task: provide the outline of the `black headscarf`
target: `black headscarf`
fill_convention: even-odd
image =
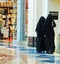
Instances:
[[[50,14],[49,13],[46,19],[45,26],[56,27],[56,25],[54,21],[53,16]]]
[[[45,25],[48,26],[50,26],[51,25],[53,20],[53,16],[50,14],[49,13],[46,19]]]
[[[41,16],[37,24],[36,31],[36,32],[40,32],[41,31],[40,28],[41,30],[43,23],[44,25],[45,20],[46,19],[42,16]]]

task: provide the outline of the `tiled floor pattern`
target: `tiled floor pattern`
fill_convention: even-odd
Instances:
[[[48,54],[41,52],[43,53],[38,53],[36,52],[36,48],[34,47],[29,47],[21,45],[17,47],[18,46],[12,46],[10,49],[9,46],[4,46],[3,44],[3,47],[1,43],[0,48],[0,64],[60,64],[60,54],[56,53],[52,54]],[[17,55],[17,53],[18,53],[18,54]],[[18,57],[17,58],[17,56],[18,56]]]
[[[20,55],[22,56],[20,56],[24,61],[26,64],[60,64],[60,54],[56,53],[52,54],[48,54],[41,52],[43,53],[37,53],[35,48],[31,47],[21,47],[19,48],[20,50]]]
[[[0,64],[6,64],[11,61],[15,58],[15,49],[8,48],[3,46],[0,46]]]

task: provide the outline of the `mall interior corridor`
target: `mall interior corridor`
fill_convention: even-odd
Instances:
[[[0,0],[0,64],[60,64],[60,0]],[[37,35],[35,31],[37,23],[40,17],[43,16],[46,18],[48,14],[52,14],[52,15],[54,18],[55,24],[56,22],[56,27],[54,28],[55,34],[55,52],[52,54],[47,54],[46,52],[42,52],[38,53],[36,50],[36,39]],[[47,45],[48,47],[48,44]]]

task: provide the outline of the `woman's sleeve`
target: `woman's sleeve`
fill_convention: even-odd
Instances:
[[[56,22],[55,24],[54,20],[52,26],[55,27],[56,27]]]

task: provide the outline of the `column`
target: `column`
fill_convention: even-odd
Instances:
[[[17,0],[17,42],[14,44],[17,44],[22,43],[20,42],[25,40],[25,28],[24,23],[25,25],[24,21],[25,23],[25,0]],[[16,52],[16,57],[18,58],[20,54],[19,49],[19,47],[17,47]]]
[[[35,7],[35,0],[28,0],[28,36],[33,37],[34,35],[34,27],[35,15],[35,10],[36,12]]]
[[[36,0],[28,0],[28,45],[30,45],[30,41],[33,46],[34,46],[35,42],[34,44],[35,40],[35,36],[36,36],[35,30],[36,18]]]
[[[43,13],[43,16],[46,18],[48,14],[48,0],[43,0],[43,11],[42,9]]]
[[[25,18],[24,19],[25,13],[24,11],[25,7],[24,9],[25,5],[24,7],[25,1],[26,0],[17,0],[17,40],[18,42],[26,40],[25,39],[25,28],[24,24]]]

